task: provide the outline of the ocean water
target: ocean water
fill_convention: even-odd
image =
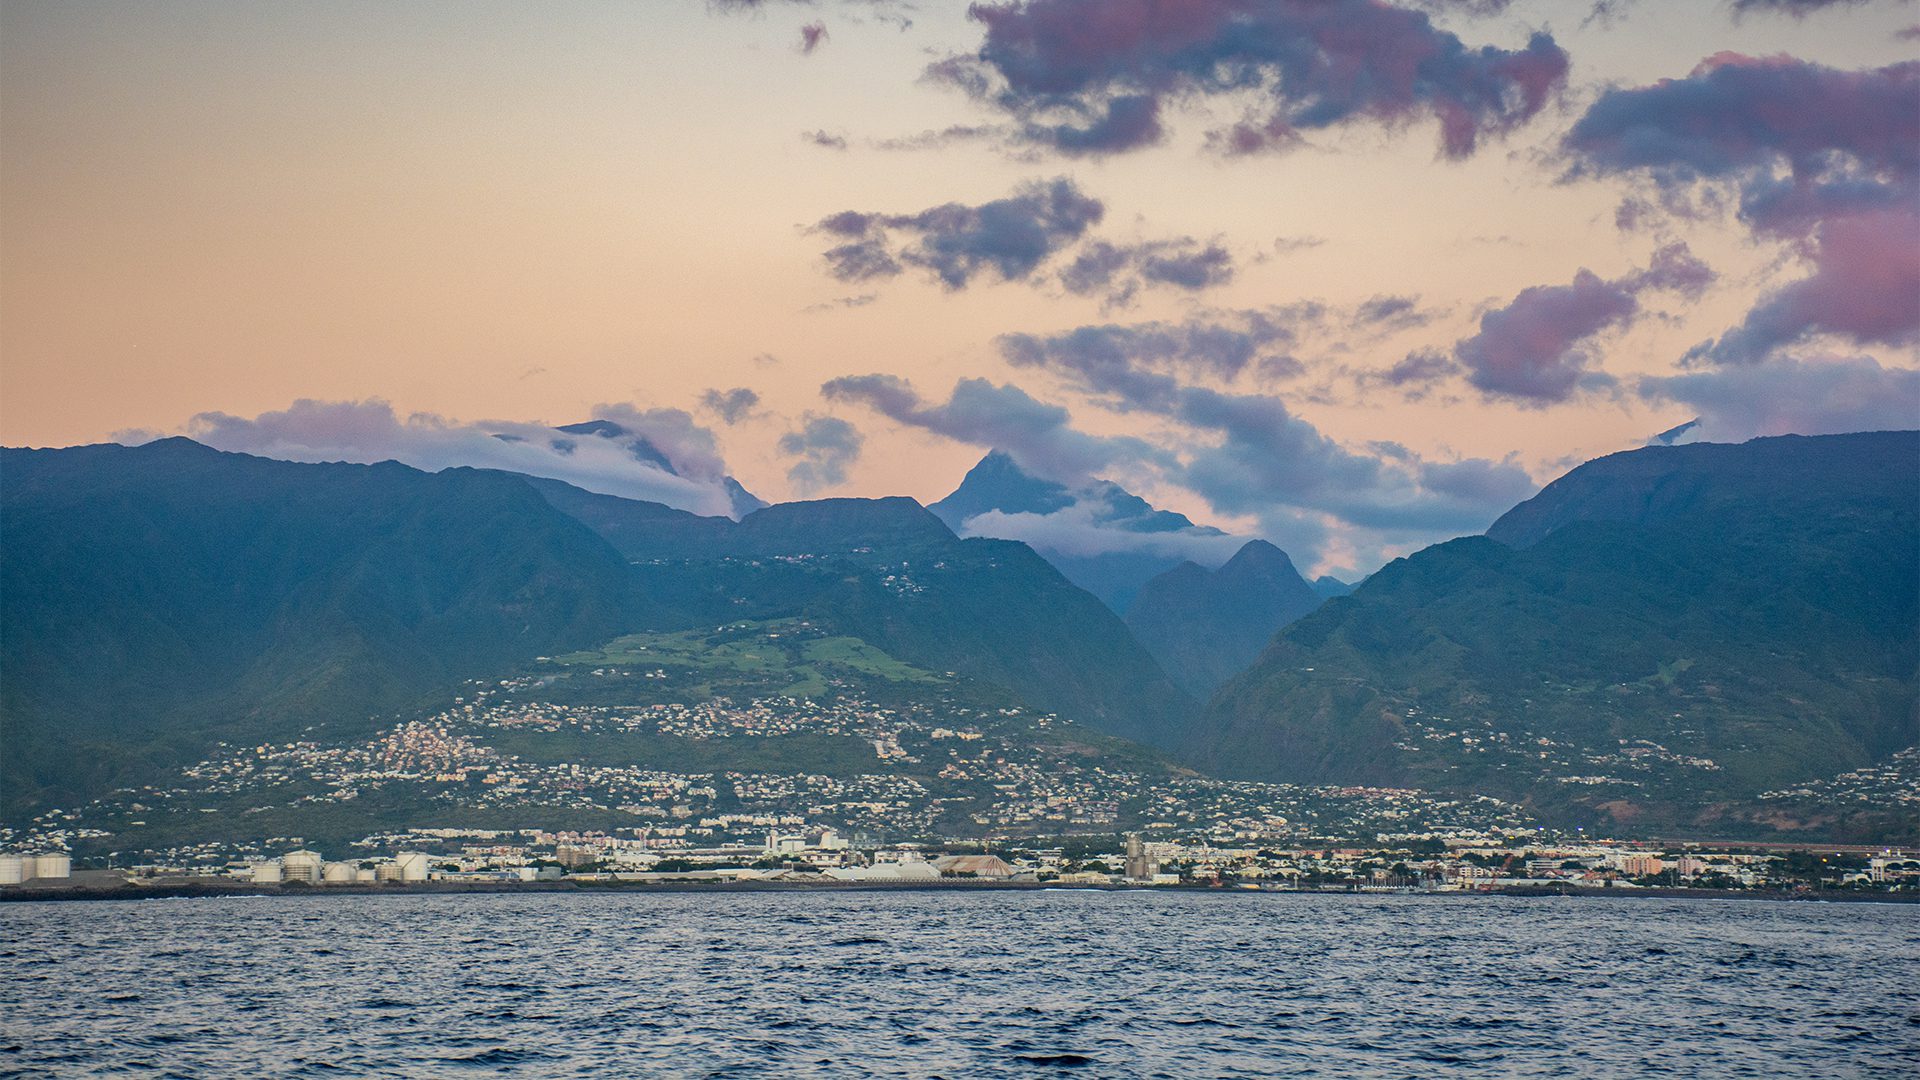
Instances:
[[[1242,1076],[1913,1077],[1920,1074],[1920,906],[1649,899],[1448,897],[1059,891],[703,894],[315,896],[0,905],[0,1075],[777,1076]]]

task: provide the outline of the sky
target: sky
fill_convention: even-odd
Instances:
[[[1434,541],[1474,532],[1569,468],[1696,419],[1683,440],[1920,427],[1920,5],[1899,0],[1033,0],[977,5],[919,0],[369,3],[9,2],[0,8],[0,442],[50,447],[177,434],[272,457],[508,467],[708,513],[727,513],[726,475],[766,499],[903,494],[935,501],[989,448],[1072,487],[1103,477],[1200,523],[1277,542],[1309,571],[1358,574]],[[645,438],[668,468],[619,442],[549,430],[597,416]]]

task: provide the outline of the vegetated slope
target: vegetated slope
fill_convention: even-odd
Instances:
[[[554,504],[578,515],[635,560],[635,572],[660,609],[690,613],[684,624],[805,616],[930,670],[951,671],[1005,688],[1033,707],[1056,711],[1112,734],[1161,745],[1177,740],[1196,705],[1171,682],[1115,615],[1021,543],[956,537],[940,520],[909,498],[835,499],[779,504],[748,515],[739,522],[692,516],[607,497],[565,492],[548,483],[540,488]]]
[[[1744,831],[1833,825],[1781,816],[1753,799],[1767,790],[1871,763],[1920,740],[1920,433],[1902,432],[1649,448],[1601,459],[1575,470],[1502,518],[1487,537],[1452,541],[1400,560],[1283,632],[1257,664],[1212,701],[1190,747],[1202,759],[1237,775],[1320,781],[1402,783],[1521,796],[1567,819]]]
[[[1204,699],[1254,662],[1277,631],[1320,606],[1321,596],[1302,578],[1285,552],[1264,540],[1249,541],[1227,564],[1211,572],[1189,561],[1147,582],[1128,610],[1125,621],[1136,637],[1185,691]]]
[[[5,450],[0,464],[0,700],[8,807],[82,796],[196,755],[212,740],[283,737],[317,718],[359,718],[533,656],[599,642],[627,628],[642,605],[626,560],[587,527],[552,508],[520,478],[463,469],[430,475],[400,465],[296,464],[216,451],[181,438],[134,447],[105,445],[56,450]]]

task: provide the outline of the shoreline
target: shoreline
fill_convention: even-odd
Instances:
[[[1248,888],[1229,886],[1058,885],[1053,883],[959,880],[939,882],[796,882],[792,881],[576,882],[430,882],[393,885],[272,886],[243,883],[231,885],[192,883],[143,885],[0,888],[0,903],[113,901],[117,900],[477,895],[654,893],[671,894],[1090,891],[1095,892],[1154,892],[1217,895],[1467,898],[1556,898],[1748,900],[1752,901],[1920,904],[1920,893],[1701,889],[1679,887],[1622,889],[1543,885],[1536,887],[1509,886],[1496,889],[1437,891],[1384,891]]]

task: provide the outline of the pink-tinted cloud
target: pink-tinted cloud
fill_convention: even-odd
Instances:
[[[1834,217],[1820,225],[1806,255],[1814,272],[1763,297],[1741,324],[1716,341],[1696,348],[1687,356],[1691,362],[1753,363],[1776,350],[1820,334],[1838,334],[1856,343],[1903,347],[1920,342],[1920,210],[1889,209]]]
[[[1721,53],[1707,59],[1685,78],[1605,93],[1572,128],[1565,142],[1574,173],[1643,176],[1654,182],[1661,204],[1682,207],[1697,195],[1707,203],[1732,200],[1742,220],[1758,235],[1790,241],[1812,270],[1808,276],[1765,295],[1736,328],[1688,353],[1689,362],[1750,363],[1819,334],[1837,334],[1857,345],[1906,346],[1920,338],[1920,118],[1920,61],[1848,72],[1783,56],[1760,58]]]
[[[1588,343],[1602,331],[1627,325],[1641,312],[1640,293],[1652,289],[1672,291],[1697,298],[1714,279],[1714,273],[1682,244],[1671,244],[1657,251],[1647,268],[1609,281],[1583,268],[1568,285],[1534,286],[1521,291],[1508,305],[1483,314],[1478,332],[1454,346],[1454,360],[1466,371],[1468,382],[1486,395],[1538,406],[1567,400],[1581,391],[1612,387],[1614,379],[1599,369]],[[1394,369],[1411,379],[1444,370],[1432,357],[1411,357]]]
[[[1104,154],[1139,149],[1164,138],[1163,105],[1189,97],[1257,101],[1245,120],[1210,137],[1220,151],[1241,154],[1284,148],[1298,141],[1300,133],[1365,122],[1396,130],[1425,117],[1439,121],[1442,153],[1455,159],[1471,154],[1484,138],[1507,133],[1530,120],[1565,83],[1569,58],[1548,33],[1537,33],[1519,50],[1466,46],[1456,35],[1436,28],[1427,14],[1374,0],[1016,0],[973,6],[968,14],[986,27],[978,53],[937,63],[930,72],[1014,117],[1026,142],[1069,154]]]

